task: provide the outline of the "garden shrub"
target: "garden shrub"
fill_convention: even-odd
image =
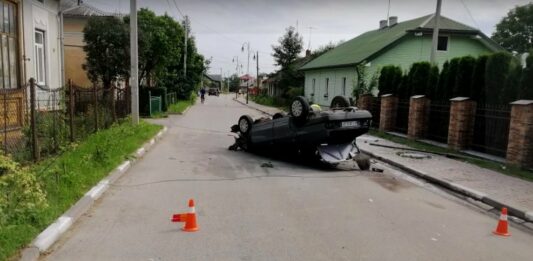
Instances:
[[[475,62],[471,85],[470,89],[470,93],[468,97],[470,97],[475,100],[479,103],[485,103],[485,97],[487,94],[485,88],[485,74],[486,64],[488,57],[487,55],[483,55],[478,57]]]
[[[507,82],[507,78],[509,74],[511,67],[511,62],[513,58],[510,54],[502,52],[496,53],[490,56],[489,57],[486,64],[485,83],[486,102],[490,104],[501,104],[503,101],[502,96],[502,90],[505,86]]]
[[[471,88],[474,71],[474,68],[476,63],[476,59],[471,56],[467,56],[460,58],[458,65],[457,74],[456,74],[454,87],[452,92],[452,96],[457,97],[469,97],[470,93],[470,88]]]
[[[26,168],[21,167],[9,157],[0,154],[0,225],[11,224],[15,224],[26,221],[31,221],[37,219],[40,212],[47,207],[46,195],[36,177]]]

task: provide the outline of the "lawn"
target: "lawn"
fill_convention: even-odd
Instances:
[[[193,104],[190,100],[181,100],[174,104],[171,104],[168,108],[168,113],[179,114],[183,113],[187,108]]]
[[[514,166],[475,157],[446,148],[436,146],[422,142],[405,138],[374,130],[370,130],[369,134],[397,143],[405,145],[415,149],[436,153],[456,155],[459,160],[501,173],[507,175],[521,178],[529,181],[533,181],[533,171],[524,169]]]
[[[142,122],[135,127],[127,121],[89,136],[85,141],[71,145],[59,156],[48,159],[29,167],[28,173],[36,178],[38,184],[45,194],[45,200],[47,207],[36,211],[31,217],[4,221],[4,225],[0,227],[0,260],[5,260],[14,256],[16,252],[31,242],[37,235],[81,198],[90,188],[96,184],[133,153],[143,144],[157,133],[162,128],[160,126]],[[1,190],[0,193],[10,193]]]

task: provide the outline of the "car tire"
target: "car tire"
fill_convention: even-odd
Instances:
[[[296,119],[300,121],[302,121],[306,119],[308,115],[310,110],[310,106],[309,103],[306,98],[302,96],[299,96],[295,98],[291,104],[290,108],[290,112],[292,116]]]
[[[240,117],[238,122],[239,130],[243,135],[247,135],[251,130],[253,123],[253,119],[248,115],[244,115]]]
[[[336,109],[349,107],[350,105],[350,100],[343,96],[335,96],[332,100],[330,106],[331,109]]]

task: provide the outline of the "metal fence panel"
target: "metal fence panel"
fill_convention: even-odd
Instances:
[[[407,133],[409,116],[409,108],[410,104],[409,100],[399,100],[398,105],[396,119],[395,128],[394,126],[394,131],[405,134]]]
[[[427,137],[428,139],[443,143],[447,143],[449,125],[450,113],[450,102],[448,101],[439,102],[435,101],[431,101],[429,112],[429,117]]]
[[[381,98],[377,97],[376,97],[372,100],[371,109],[372,119],[372,123],[371,127],[375,128],[379,128],[380,116],[381,102]]]
[[[474,133],[471,148],[477,151],[501,157],[505,157],[507,149],[510,121],[510,112],[511,114],[510,106],[506,105],[499,106],[491,105],[478,105],[476,111],[474,127]]]

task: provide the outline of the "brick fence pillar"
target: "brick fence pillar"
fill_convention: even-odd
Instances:
[[[508,145],[506,158],[508,163],[525,167],[533,167],[533,100],[520,100],[512,103],[511,118],[510,124]]]
[[[466,97],[457,97],[450,100],[451,102],[450,115],[448,137],[448,146],[453,149],[458,150],[465,149],[470,145],[472,141],[476,107],[477,106],[476,102]]]
[[[396,121],[397,112],[398,104],[398,97],[396,97],[391,94],[386,94],[381,96],[381,105],[380,114],[379,131],[390,131],[394,128]]]
[[[426,134],[428,128],[429,118],[429,114],[430,100],[423,95],[417,95],[410,98],[409,114],[408,123],[408,132],[407,134],[410,139],[424,138]]]
[[[358,100],[357,101],[357,106],[359,109],[366,110],[370,111],[371,109],[372,103],[374,99],[373,95],[371,94],[365,94],[361,96],[360,96]]]

